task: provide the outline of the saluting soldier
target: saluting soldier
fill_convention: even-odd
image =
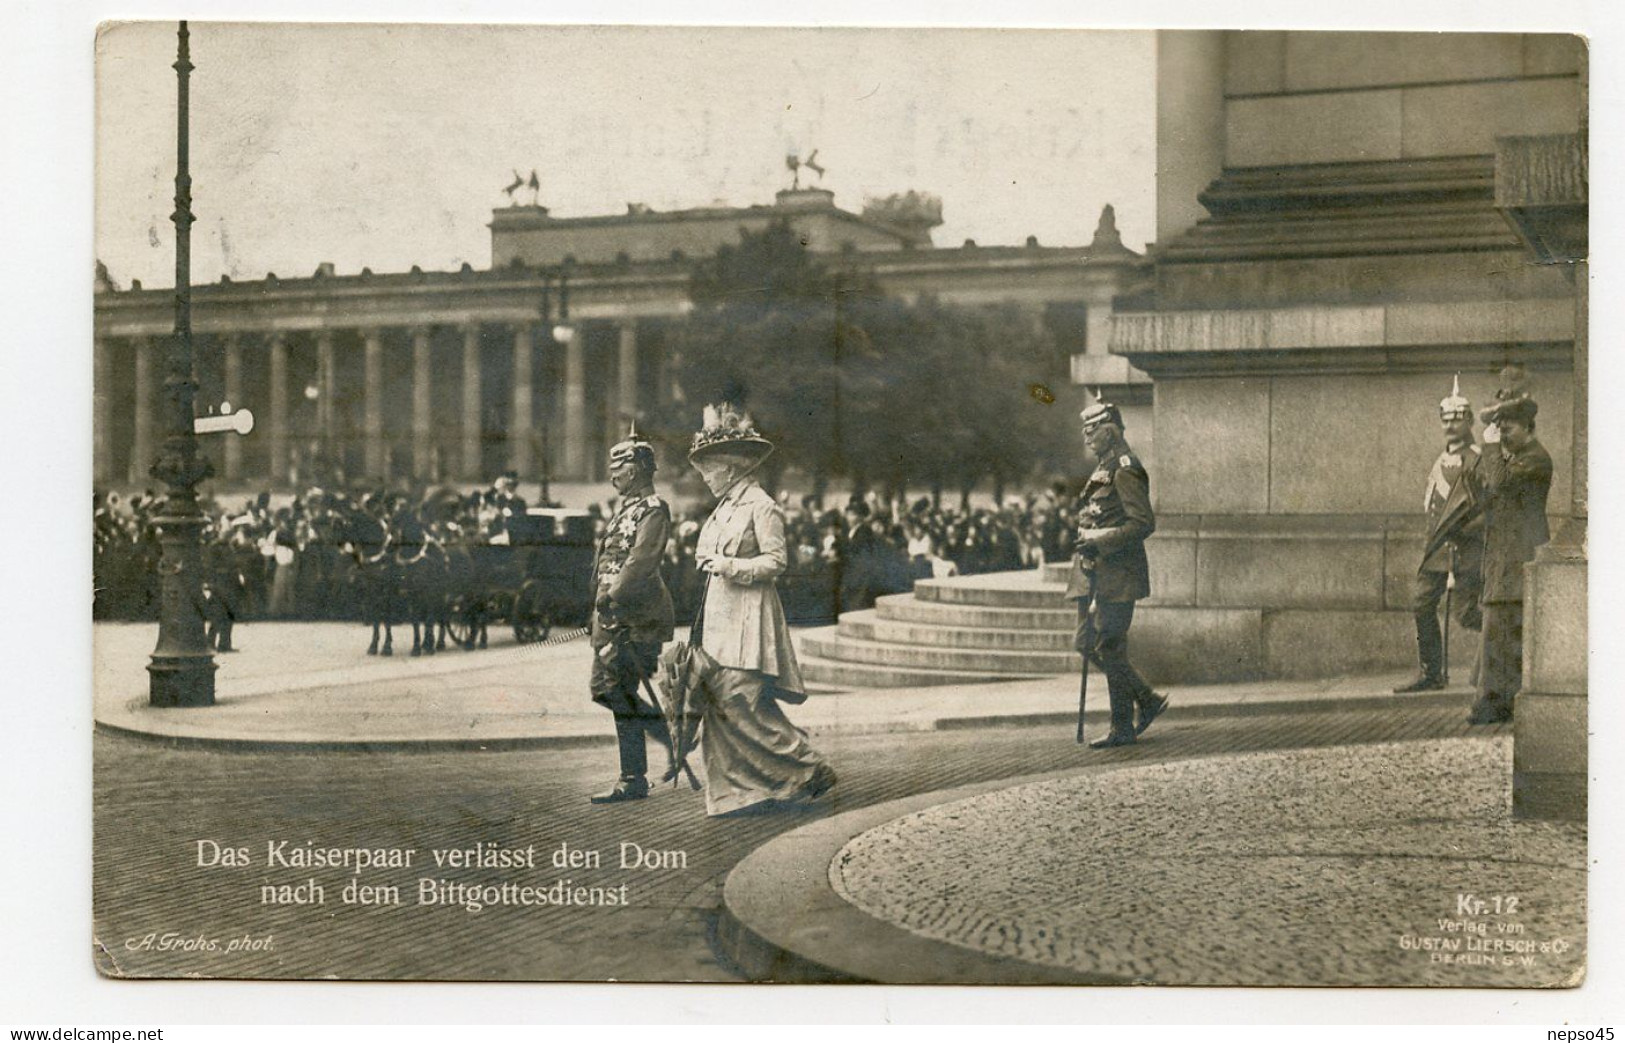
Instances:
[[[1431,468],[1424,497],[1424,508],[1429,520],[1428,535],[1412,593],[1420,668],[1417,678],[1396,688],[1395,693],[1412,693],[1442,689],[1446,682],[1446,667],[1438,610],[1448,591],[1456,621],[1467,630],[1479,631],[1481,624],[1480,600],[1483,547],[1482,495],[1478,488],[1481,449],[1474,440],[1472,404],[1461,395],[1457,376],[1450,395],[1440,401],[1439,408],[1444,447]]]
[[[1553,460],[1534,435],[1537,403],[1526,396],[1504,400],[1491,414],[1500,431],[1499,445],[1486,451],[1481,466],[1485,503],[1485,538],[1483,593],[1484,656],[1478,696],[1468,719],[1471,724],[1493,724],[1512,720],[1514,697],[1521,688],[1523,627],[1523,566],[1549,538],[1546,506],[1553,473]]]
[[[1127,641],[1136,601],[1150,595],[1149,568],[1143,542],[1156,529],[1146,469],[1125,441],[1121,414],[1116,406],[1102,401],[1097,393],[1094,403],[1081,413],[1083,437],[1097,464],[1078,500],[1079,533],[1075,542],[1074,564],[1065,597],[1078,603],[1077,650],[1101,668],[1108,681],[1111,715],[1110,734],[1090,744],[1098,749],[1131,744],[1168,705],[1168,699],[1154,692],[1131,665],[1127,655]]]
[[[644,679],[654,675],[662,645],[674,636],[674,604],[660,574],[671,530],[669,507],[654,491],[655,458],[652,445],[637,435],[634,426],[627,439],[614,445],[609,452],[609,477],[621,501],[600,538],[593,565],[594,585],[591,642],[594,654],[590,688],[593,700],[613,712],[618,743],[620,775],[614,788],[589,798],[595,804],[640,800],[648,795],[646,735],[668,744],[669,737],[660,709],[641,692]]]

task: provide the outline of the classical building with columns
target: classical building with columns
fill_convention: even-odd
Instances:
[[[927,293],[948,304],[1019,303],[1043,319],[1073,360],[1074,379],[1106,385],[1133,409],[1149,412],[1150,392],[1146,378],[1106,352],[1112,299],[1141,288],[1145,259],[1121,245],[1109,209],[1089,246],[933,247],[928,225],[898,226],[842,210],[827,189],[780,191],[773,205],[658,212],[634,205],[621,215],[559,218],[541,206],[510,206],[493,212],[490,269],[340,274],[320,263],[309,276],[196,285],[192,299],[200,405],[226,402],[255,412],[253,437],[210,439],[218,483],[286,488],[335,474],[356,478],[479,483],[510,469],[523,479],[602,479],[604,453],[630,418],[673,392],[667,346],[670,328],[686,314],[691,263],[775,219],[786,219],[816,253],[870,270],[885,290],[911,300]],[[172,328],[172,294],[168,289],[120,288],[99,268],[95,307],[95,477],[99,486],[142,485],[155,448],[161,350]]]

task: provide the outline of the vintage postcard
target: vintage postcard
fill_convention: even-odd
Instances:
[[[1565,34],[301,24],[143,21],[106,23],[97,35],[94,350],[94,961],[111,978],[1574,988],[1587,976],[1587,47]]]

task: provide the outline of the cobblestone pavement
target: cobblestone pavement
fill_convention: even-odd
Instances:
[[[96,736],[94,910],[99,964],[104,971],[140,977],[177,977],[522,980],[737,980],[714,952],[709,938],[725,875],[738,860],[771,837],[820,815],[970,782],[1090,767],[1186,760],[1227,753],[1466,736],[1485,741],[1503,729],[1469,729],[1462,706],[1389,713],[1338,711],[1164,722],[1138,746],[1106,755],[1073,745],[1069,727],[1013,727],[826,737],[818,741],[842,774],[840,784],[822,809],[722,820],[705,819],[699,794],[664,789],[643,803],[595,808],[584,798],[613,778],[614,753],[608,747],[497,752],[347,753],[228,752],[165,748],[128,737]],[[418,905],[418,877],[466,883],[627,887],[627,906],[489,905],[476,914],[452,904]],[[413,866],[356,873],[342,868],[267,867],[267,844],[417,849]],[[469,847],[481,842],[537,852],[538,869],[436,868],[430,850]],[[653,852],[683,852],[684,867],[622,871],[617,856],[622,842]],[[323,905],[263,904],[262,884],[297,886],[308,880],[323,886]],[[347,882],[400,886],[399,906],[346,904],[343,892]],[[602,868],[553,868],[547,862],[560,845],[602,852]],[[197,865],[200,839],[246,855],[247,867]]]
[[[866,913],[937,941],[1088,975],[1186,985],[1444,985],[1493,987],[1577,984],[1585,965],[1586,846],[1584,825],[1511,819],[1512,742],[1502,736],[1279,752],[1148,765],[1102,775],[1075,775],[1003,789],[904,815],[853,837],[836,856],[831,877],[837,892]]]

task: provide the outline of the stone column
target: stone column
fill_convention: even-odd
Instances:
[[[1193,225],[1207,214],[1197,195],[1221,174],[1224,160],[1225,124],[1225,32],[1210,30],[1161,30],[1156,33],[1157,240],[1165,242]]]
[[[288,347],[285,334],[273,331],[268,338],[269,360],[269,415],[267,425],[267,439],[270,456],[270,477],[273,482],[284,482],[288,479],[289,417],[288,380]]]
[[[432,409],[431,330],[426,326],[417,326],[412,329],[413,382],[412,393],[413,472],[415,477],[425,480],[433,479],[433,442]]]
[[[235,334],[227,334],[222,340],[224,392],[225,398],[235,411],[244,408],[242,381],[241,338]],[[238,481],[242,475],[243,437],[234,434],[215,436],[223,439],[223,459],[224,479],[228,481]]]
[[[512,399],[508,428],[509,463],[523,481],[528,479],[533,465],[533,332],[530,323],[521,323],[515,328],[513,344]]]
[[[587,476],[587,428],[584,341],[585,327],[578,326],[566,347],[566,359],[564,409],[564,473],[571,478],[584,480]]]
[[[98,336],[93,341],[93,480],[98,486],[112,480],[111,395],[112,391],[110,345],[106,339]]]
[[[153,462],[153,424],[154,418],[152,356],[157,349],[152,338],[138,337],[132,340],[134,359],[134,427],[129,468],[130,483],[140,486],[149,481],[148,471]]]
[[[382,329],[371,327],[364,330],[364,426],[365,470],[369,479],[384,479],[385,456],[383,434],[383,348]]]
[[[638,361],[636,320],[630,319],[619,323],[618,392],[618,425],[611,430],[611,442],[618,440],[622,433],[621,427],[638,416]]]
[[[464,480],[477,481],[482,479],[481,440],[481,411],[480,324],[471,321],[463,327],[462,368],[461,451],[461,469]]]
[[[336,393],[337,395],[337,377],[334,335],[333,330],[323,329],[316,333],[318,376],[318,429],[324,450],[331,456],[336,455],[338,435]]]

